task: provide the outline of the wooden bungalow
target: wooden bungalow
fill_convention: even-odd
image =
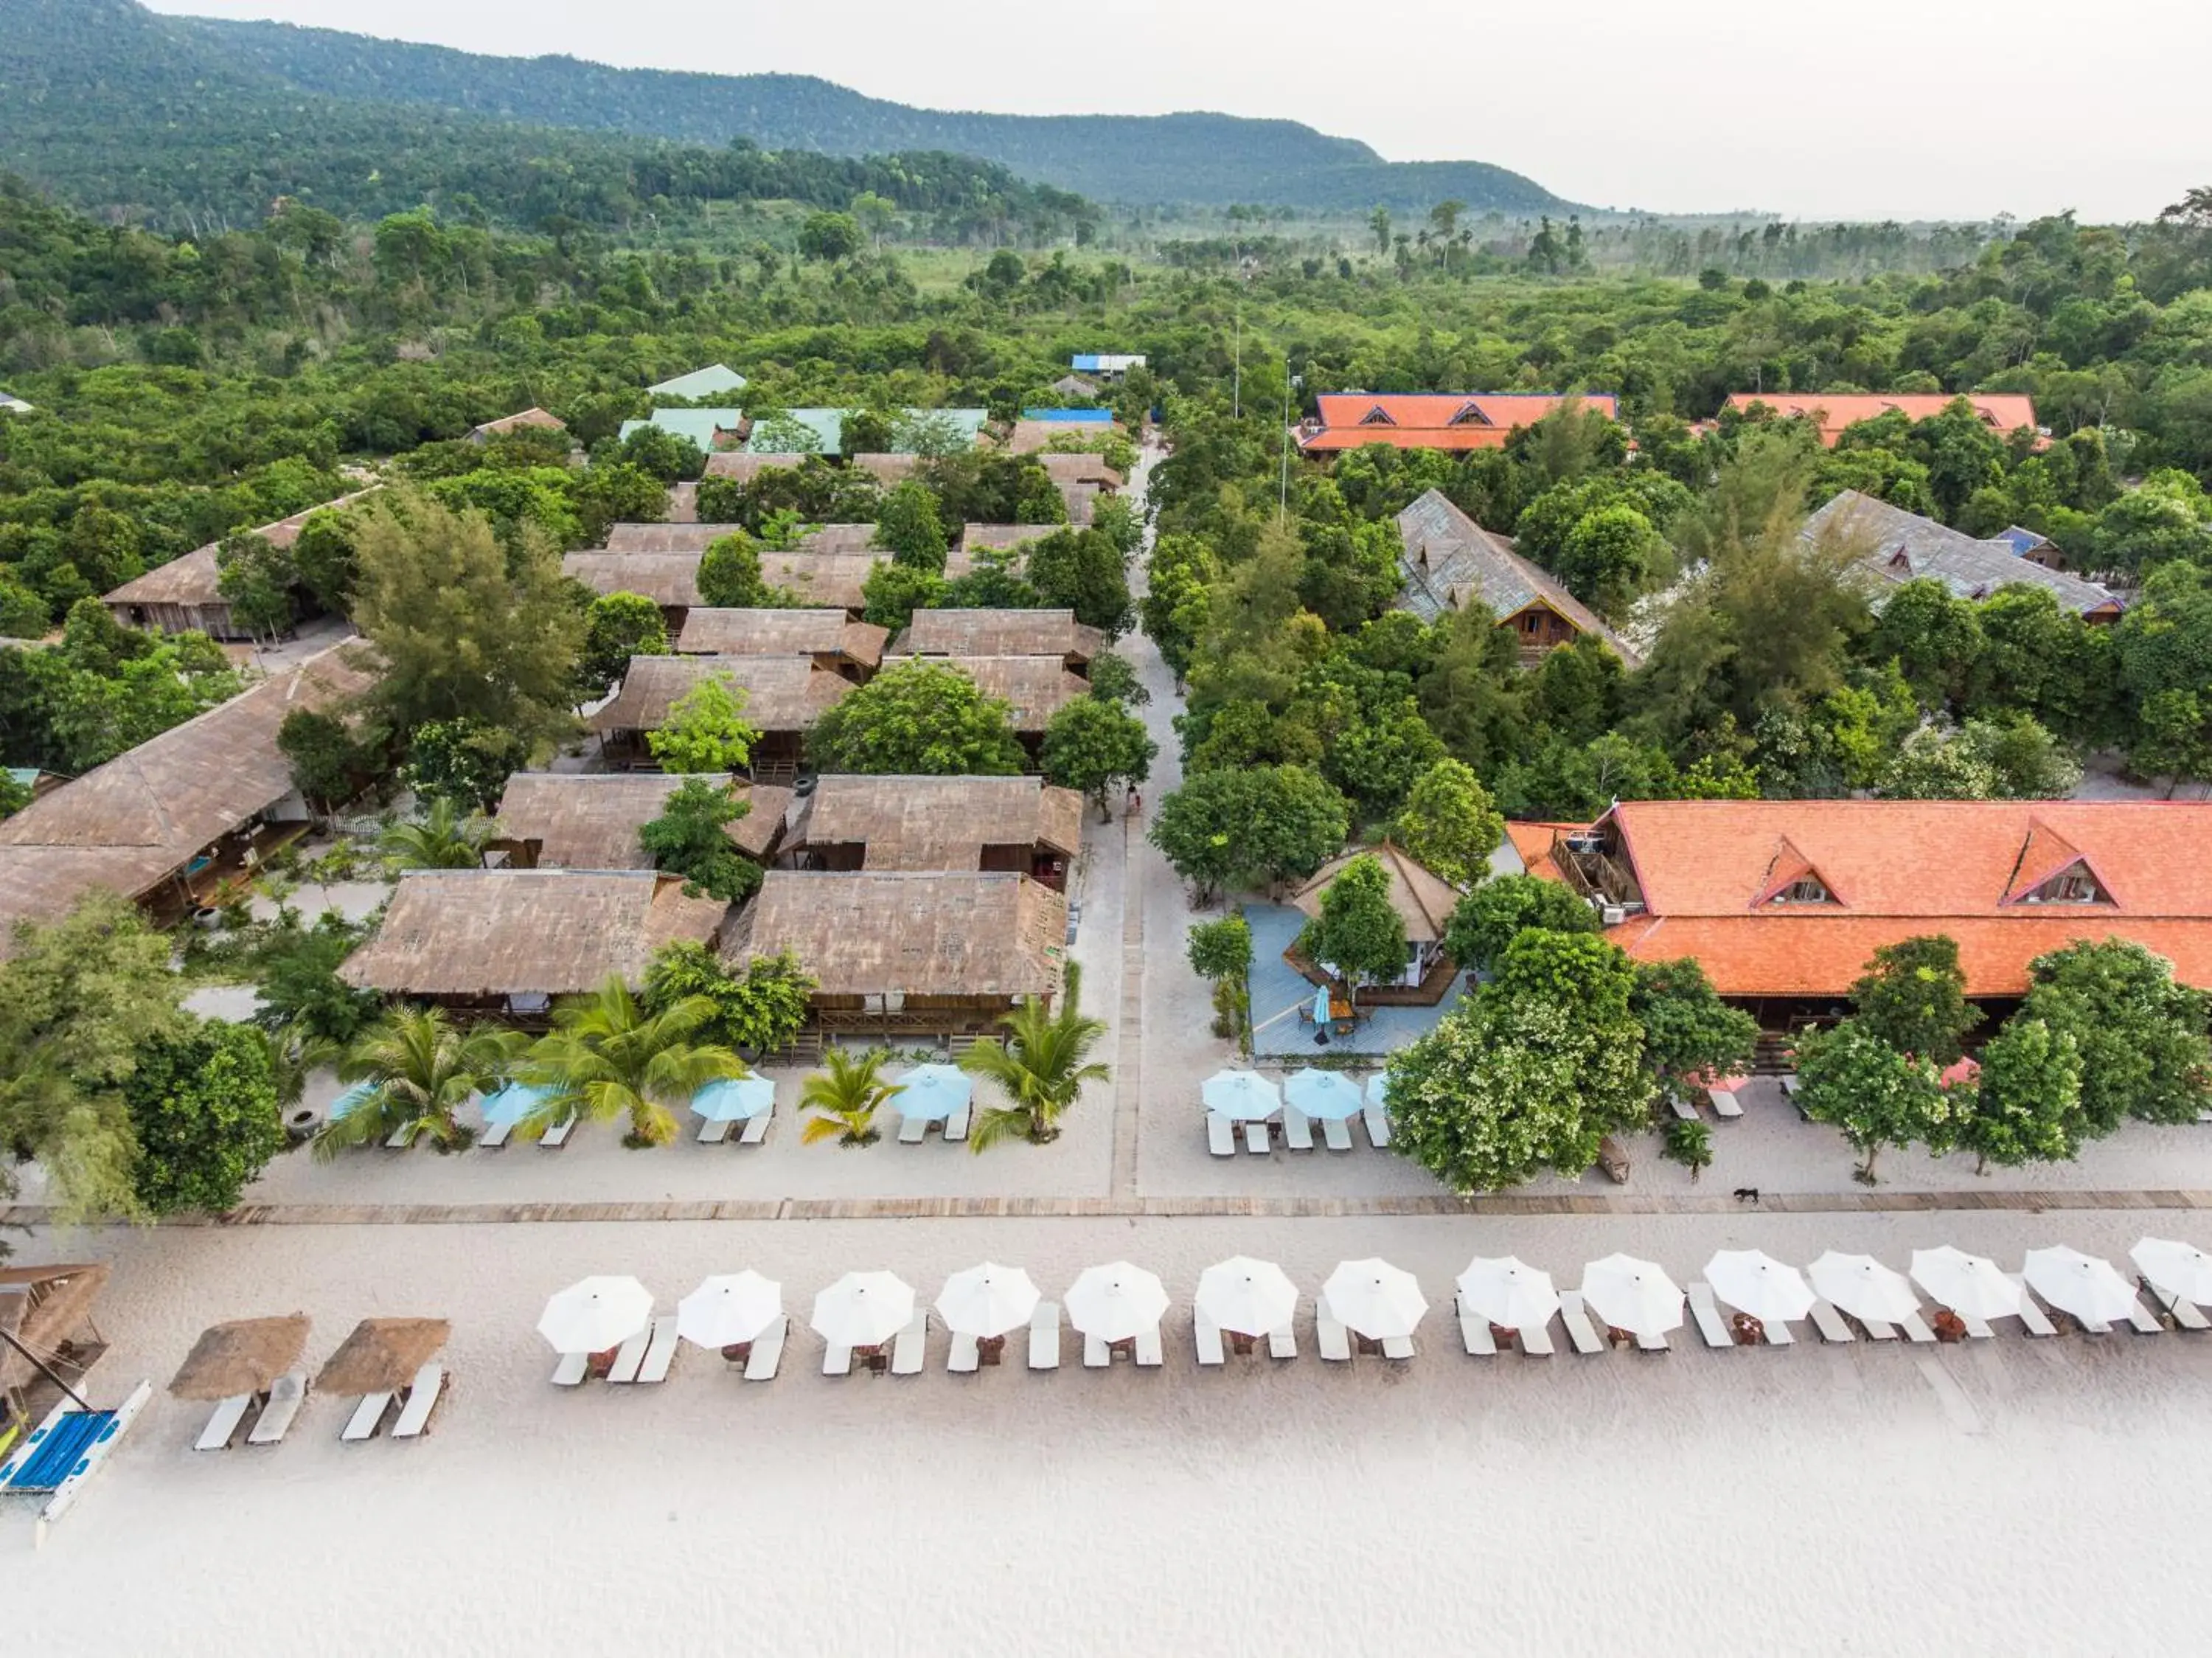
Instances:
[[[1008,453],[1042,455],[1051,451],[1051,446],[1057,441],[1073,437],[1090,439],[1128,438],[1127,430],[1112,419],[1079,420],[1025,418],[1014,421],[1005,446]]]
[[[486,849],[507,853],[510,867],[603,870],[647,869],[653,863],[639,842],[639,830],[661,815],[668,801],[688,779],[679,774],[641,773],[519,773],[508,779],[497,815],[501,837]],[[793,795],[788,789],[738,783],[733,789],[748,813],[725,827],[737,850],[764,863],[780,844]]]
[[[752,751],[751,775],[756,782],[784,783],[794,777],[803,757],[804,739],[817,719],[853,690],[853,683],[803,657],[671,655],[633,657],[617,694],[588,719],[590,728],[600,735],[605,753],[617,764],[643,766],[653,765],[644,735],[664,724],[675,704],[705,679],[720,678],[744,695],[743,717],[763,734]]]
[[[1069,673],[1086,676],[1090,662],[1108,649],[1103,633],[1077,621],[1073,609],[947,609],[919,610],[892,649],[896,654],[931,657],[1023,656],[1059,657]]]
[[[853,620],[842,607],[811,609],[750,609],[701,607],[690,610],[676,643],[677,654],[736,656],[805,656],[817,667],[862,684],[879,667],[890,631],[883,627]]]
[[[854,469],[866,472],[880,485],[887,488],[914,476],[922,464],[924,458],[917,454],[875,453],[855,454],[849,459]]]
[[[691,607],[700,603],[696,578],[702,553],[682,552],[630,552],[591,550],[567,553],[563,558],[563,574],[599,595],[629,592],[648,598],[657,605],[672,635],[680,632]]]
[[[415,870],[401,876],[375,934],[337,969],[343,981],[359,988],[453,1006],[530,1016],[543,1013],[552,997],[593,991],[612,976],[638,988],[653,954],[669,942],[694,942],[714,947],[721,936],[729,906],[716,899],[685,897],[683,881],[652,871]]]
[[[695,559],[715,541],[733,533],[738,527],[722,523],[619,523],[610,526],[604,551],[610,553],[690,554]]]
[[[1091,452],[1046,452],[1038,454],[1036,458],[1054,484],[1064,487],[1080,484],[1095,485],[1104,493],[1115,493],[1127,483],[1124,475],[1109,466],[1103,455]]]
[[[1404,925],[1408,946],[1407,960],[1396,978],[1358,988],[1358,1000],[1368,1004],[1437,1005],[1456,982],[1459,970],[1443,950],[1443,936],[1461,895],[1456,888],[1390,843],[1349,850],[1323,866],[1291,896],[1291,904],[1310,917],[1320,917],[1323,895],[1356,857],[1374,856],[1389,876],[1389,902]],[[1342,978],[1330,964],[1311,962],[1294,948],[1285,954],[1292,967],[1316,984],[1342,984]]]
[[[1556,579],[1515,552],[1510,541],[1484,530],[1439,491],[1430,490],[1398,514],[1403,593],[1397,606],[1431,623],[1473,604],[1483,607],[1517,639],[1523,666],[1532,666],[1549,651],[1583,636],[1595,637],[1632,668],[1641,661],[1637,653]]]
[[[702,477],[726,480],[742,485],[751,484],[762,472],[771,469],[794,470],[809,456],[793,452],[720,451],[708,455]]]
[[[1065,891],[1068,870],[1080,850],[1083,801],[1076,792],[1047,785],[1037,777],[927,777],[828,775],[817,779],[813,793],[801,805],[785,844],[785,859],[796,869],[820,871],[1008,871],[1027,875],[1055,891]]]
[[[1054,533],[1063,526],[969,523],[963,527],[959,546],[970,555],[983,550],[1012,552]]]
[[[270,854],[307,830],[313,814],[294,785],[290,763],[276,746],[284,716],[295,710],[337,711],[375,682],[374,653],[358,641],[323,652],[34,800],[0,825],[0,956],[7,953],[15,923],[58,919],[90,890],[102,887],[144,904],[166,919],[222,899]]]
[[[220,640],[245,640],[252,636],[233,620],[230,602],[220,591],[219,543],[210,543],[149,571],[107,593],[101,600],[115,620],[123,626],[166,633],[199,631]],[[307,521],[315,512],[347,506],[375,492],[376,485],[252,531],[281,550],[295,545]]]
[[[932,661],[957,669],[975,682],[987,695],[1010,702],[1014,731],[1034,754],[1053,716],[1069,704],[1089,694],[1090,687],[1083,679],[1067,670],[1060,660],[1050,655],[994,655],[936,658],[902,657],[897,661]]]
[[[1061,988],[1068,911],[1062,895],[1020,874],[1000,872],[866,872],[818,874],[771,870],[757,896],[727,930],[722,953],[733,964],[789,950],[817,983],[812,1003],[815,1024],[823,1031],[954,1035],[981,1033],[1027,997],[1050,1002]]]

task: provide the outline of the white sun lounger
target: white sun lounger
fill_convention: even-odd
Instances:
[[[512,1118],[504,1118],[498,1122],[488,1124],[474,1143],[479,1147],[485,1149],[500,1149],[506,1144],[513,1131],[514,1123]]]
[[[2137,1333],[2152,1334],[2164,1333],[2165,1327],[2138,1296],[2131,1304],[2128,1315],[2128,1322]]]
[[[1825,1342],[1834,1344],[1846,1344],[1855,1340],[1854,1333],[1833,1306],[1824,1300],[1816,1299],[1812,1304],[1810,1316],[1816,1329]]]
[[[1322,1359],[1327,1362],[1349,1362],[1352,1356],[1347,1331],[1322,1307],[1317,1306],[1316,1318],[1317,1350]]]
[[[403,1125],[393,1132],[384,1143],[386,1149],[403,1150],[410,1149],[417,1135],[420,1125],[416,1122],[409,1122]]]
[[[551,1378],[554,1386],[576,1387],[584,1381],[587,1371],[589,1355],[581,1352],[562,1355]]]
[[[393,1439],[421,1437],[426,1431],[431,1417],[441,1396],[447,1379],[443,1366],[434,1361],[425,1363],[418,1371],[408,1390],[405,1403],[392,1432]]]
[[[1083,1362],[1085,1368],[1108,1368],[1112,1361],[1111,1347],[1103,1338],[1094,1335],[1085,1334]]]
[[[1158,1326],[1139,1334],[1135,1340],[1135,1362],[1139,1368],[1159,1368],[1164,1362],[1163,1339]]]
[[[673,1316],[665,1316],[653,1320],[647,1348],[637,1376],[638,1382],[648,1384],[665,1381],[678,1344],[677,1320]]]
[[[1379,1106],[1370,1104],[1364,1107],[1362,1116],[1370,1143],[1376,1149],[1387,1149],[1392,1142],[1386,1111]]]
[[[1899,1338],[1899,1332],[1895,1326],[1885,1322],[1870,1319],[1862,1319],[1861,1322],[1866,1330],[1869,1338],[1877,1342],[1895,1340]]]
[[[1465,1350],[1470,1356],[1495,1356],[1497,1350],[1489,1320],[1472,1312],[1455,1298]]]
[[[1973,1339],[1992,1339],[1995,1333],[1987,1322],[1980,1319],[1960,1314],[1960,1319],[1966,1329],[1968,1338]]]
[[[963,1105],[952,1112],[946,1119],[943,1131],[943,1139],[952,1142],[963,1142],[967,1139],[971,1122],[971,1106]]]
[[[1294,1328],[1288,1324],[1269,1333],[1267,1338],[1270,1356],[1279,1360],[1291,1360],[1298,1356]]]
[[[359,1401],[341,1435],[342,1442],[351,1442],[368,1441],[376,1435],[395,1397],[393,1393],[386,1392],[365,1395]]]
[[[844,1376],[850,1374],[853,1362],[853,1350],[848,1346],[830,1345],[825,1350],[822,1375],[828,1376]]]
[[[1258,1121],[1247,1121],[1243,1126],[1243,1135],[1246,1151],[1251,1155],[1267,1155],[1270,1150],[1269,1137],[1267,1124]]]
[[[1415,1356],[1416,1350],[1412,1336],[1386,1336],[1381,1343],[1383,1356],[1386,1359],[1399,1362],[1411,1361]]]
[[[2046,1338],[2057,1335],[2056,1329],[2030,1292],[2023,1274],[2008,1275],[2019,1292],[2020,1299],[2018,1315],[2026,1332],[2030,1337]]]
[[[1286,1107],[1283,1114],[1283,1127],[1284,1141],[1286,1149],[1297,1151],[1310,1151],[1314,1146],[1310,1120],[1300,1112]]]
[[[1036,1308],[1030,1327],[1028,1363],[1031,1370],[1057,1369],[1060,1361],[1060,1332],[1059,1303],[1042,1300]]]
[[[1794,1344],[1796,1339],[1786,1320],[1774,1320],[1761,1322],[1766,1344],[1772,1346],[1784,1346]]]
[[[707,1119],[702,1125],[696,1137],[698,1143],[703,1144],[721,1144],[727,1142],[734,1125],[732,1119]]]
[[[1209,1149],[1212,1155],[1222,1157],[1233,1157],[1237,1149],[1233,1125],[1225,1118],[1216,1112],[1207,1112],[1206,1120]]]
[[[753,1343],[743,1372],[743,1379],[749,1381],[765,1381],[773,1380],[776,1375],[788,1327],[787,1316],[775,1320]]]
[[[542,1149],[556,1149],[565,1146],[576,1125],[577,1118],[573,1114],[550,1126],[540,1138],[538,1143]]]
[[[1730,1091],[1716,1090],[1710,1093],[1716,1116],[1723,1119],[1735,1119],[1743,1117],[1743,1109],[1735,1094]]]
[[[1554,1355],[1555,1348],[1549,1333],[1549,1320],[1536,1326],[1522,1327],[1516,1332],[1522,1350],[1525,1356],[1548,1357]]]
[[[747,1119],[738,1143],[744,1146],[758,1146],[766,1141],[775,1114],[772,1106]]]
[[[1225,1362],[1221,1332],[1212,1321],[1201,1314],[1194,1316],[1194,1344],[1198,1364],[1206,1367],[1219,1367]]]
[[[273,1445],[282,1442],[306,1397],[309,1382],[305,1372],[294,1372],[276,1379],[248,1437],[249,1445]]]
[[[1671,1350],[1669,1344],[1664,1333],[1647,1334],[1641,1332],[1632,1332],[1637,1347],[1640,1350],[1649,1352],[1663,1352]]]
[[[1323,1140],[1327,1149],[1332,1151],[1347,1152],[1354,1149],[1349,1121],[1344,1119],[1327,1119],[1322,1120]]]
[[[899,1334],[895,1341],[891,1365],[891,1374],[899,1376],[920,1375],[926,1362],[927,1329],[927,1313],[918,1310],[911,1321]]]
[[[1592,1355],[1604,1352],[1605,1345],[1592,1326],[1585,1311],[1580,1292],[1576,1290],[1559,1291],[1560,1315],[1573,1346],[1579,1354]]]
[[[1720,1313],[1711,1286],[1702,1280],[1686,1285],[1686,1294],[1693,1319],[1707,1346],[1715,1349],[1728,1349],[1735,1345],[1729,1328]]]
[[[2212,1323],[2198,1306],[2185,1299],[2176,1298],[2170,1301],[2153,1289],[2152,1293],[2158,1307],[2172,1317],[2179,1329],[2186,1332],[2201,1332],[2212,1329]]]
[[[1911,1343],[1923,1344],[1935,1344],[1936,1338],[1921,1314],[1916,1313],[1900,1322],[1899,1327]]]
[[[896,1137],[899,1144],[921,1144],[925,1140],[927,1126],[927,1119],[918,1117],[903,1118]]]
[[[653,1333],[653,1327],[651,1324],[623,1344],[617,1350],[607,1378],[613,1384],[634,1384],[637,1380]]]
[[[1692,1102],[1682,1094],[1669,1091],[1667,1097],[1669,1108],[1674,1117],[1680,1119],[1690,1121],[1698,1120],[1698,1114]]]
[[[219,1401],[195,1445],[195,1450],[208,1451],[228,1449],[234,1441],[246,1413],[252,1405],[254,1395],[240,1394],[228,1397]]]
[[[980,1369],[980,1341],[975,1337],[954,1332],[951,1338],[948,1363],[948,1371],[957,1374],[974,1374]]]

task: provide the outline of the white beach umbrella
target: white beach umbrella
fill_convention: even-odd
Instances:
[[[988,1261],[950,1276],[935,1303],[949,1330],[981,1339],[998,1337],[1026,1325],[1035,1313],[1041,1295],[1025,1270],[1004,1267]]]
[[[1298,1300],[1296,1287],[1278,1265],[1240,1256],[1212,1265],[1200,1276],[1194,1302],[1198,1311],[1224,1332],[1255,1337],[1264,1336],[1291,1323]]]
[[[1784,1323],[1806,1318],[1816,1296],[1796,1269],[1755,1250],[1717,1252],[1705,1266],[1705,1278],[1718,1300],[1759,1321]]]
[[[1829,1250],[1811,1264],[1807,1273],[1816,1293],[1836,1307],[1860,1320],[1886,1324],[1897,1324],[1917,1314],[1922,1305],[1905,1277],[1872,1257]]]
[[[1607,1324],[1643,1337],[1657,1337],[1681,1326],[1684,1320],[1684,1293],[1657,1264],[1617,1253],[1586,1265],[1580,1290],[1586,1302]]]
[[[810,1326],[831,1347],[878,1347],[902,1331],[913,1318],[915,1295],[911,1288],[890,1272],[878,1271],[849,1272],[817,1295]]]
[[[1080,1334],[1110,1343],[1128,1340],[1158,1327],[1169,1306],[1169,1298],[1158,1276],[1123,1261],[1085,1268],[1068,1290],[1063,1301],[1070,1323]]]
[[[1914,1252],[1911,1265],[1911,1277],[1938,1304],[1963,1317],[1984,1320],[2014,1314],[2019,1310],[2020,1291],[1993,1261],[1946,1246],[1936,1249]]]
[[[1280,1092],[1274,1082],[1249,1070],[1230,1069],[1217,1073],[1202,1084],[1201,1094],[1206,1109],[1235,1121],[1261,1121],[1279,1112],[1283,1105]]]
[[[609,1275],[586,1277],[550,1297],[536,1328],[555,1350],[561,1354],[596,1353],[619,1345],[647,1327],[653,1311],[653,1295],[634,1277]]]
[[[1559,1302],[1550,1276],[1510,1256],[1504,1258],[1475,1258],[1455,1281],[1461,1301],[1468,1310],[1502,1327],[1515,1330],[1543,1328],[1559,1310]]]
[[[1359,1335],[1377,1341],[1411,1335],[1429,1306],[1413,1275],[1382,1259],[1371,1258],[1340,1263],[1323,1284],[1322,1295],[1335,1320]]]
[[[2029,1251],[2025,1257],[2023,1275],[2028,1285],[2047,1302],[2087,1323],[2107,1324],[2128,1317],[2136,1307],[2136,1289],[2107,1259],[2087,1255],[2069,1247],[2060,1246]]]
[[[782,1316],[783,1306],[780,1284],[750,1269],[737,1273],[708,1277],[678,1303],[678,1327],[680,1337],[701,1347],[715,1350],[754,1342]]]
[[[2212,1255],[2189,1243],[2145,1237],[2134,1245],[2130,1257],[2154,1289],[2166,1298],[2199,1303],[2212,1301]]]

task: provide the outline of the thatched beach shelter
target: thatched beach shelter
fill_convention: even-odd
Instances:
[[[880,664],[890,636],[887,629],[852,619],[842,607],[800,609],[696,607],[689,612],[675,647],[680,655],[811,657],[817,667],[862,683]]]
[[[168,1387],[171,1395],[183,1399],[214,1401],[239,1395],[265,1393],[276,1380],[294,1368],[301,1356],[311,1325],[307,1314],[295,1314],[238,1320],[211,1327],[202,1334]]]
[[[590,728],[601,735],[608,753],[617,759],[642,759],[647,755],[643,737],[665,722],[674,705],[707,678],[718,678],[744,695],[743,718],[763,735],[753,748],[751,769],[755,777],[783,777],[794,771],[801,756],[805,735],[821,715],[853,691],[853,682],[817,667],[806,656],[675,656],[633,657],[617,696],[589,717]]]
[[[355,1396],[397,1392],[411,1385],[418,1371],[443,1349],[450,1338],[450,1322],[444,1320],[416,1318],[374,1318],[362,1320],[324,1366],[314,1384],[319,1391],[332,1394]]]
[[[203,631],[217,639],[244,639],[251,636],[233,621],[230,601],[220,590],[219,544],[210,543],[149,571],[107,593],[101,600],[119,625],[163,632]],[[315,512],[345,507],[374,493],[381,485],[373,485],[252,531],[281,550],[295,544],[307,521]]]
[[[1081,674],[1107,648],[1103,632],[1077,621],[1073,609],[943,609],[916,610],[909,626],[893,647],[895,654],[945,657],[1057,656],[1071,672]]]
[[[64,1358],[65,1346],[76,1353],[100,1344],[90,1320],[90,1309],[109,1277],[110,1269],[105,1263],[29,1266],[0,1271],[0,1332],[11,1339],[0,1344],[0,1397],[32,1386],[40,1372],[17,1344],[52,1368],[66,1368],[82,1373],[86,1364]]]
[[[497,816],[502,836],[487,850],[506,850],[514,867],[595,870],[645,869],[653,866],[639,842],[639,830],[661,815],[669,800],[688,779],[679,774],[517,773],[508,780]],[[787,789],[739,783],[733,785],[736,797],[750,809],[725,828],[733,845],[756,861],[765,861],[776,849],[793,795]]]
[[[1048,786],[1037,777],[927,777],[826,775],[800,808],[785,849],[795,868],[821,871],[1008,871],[1028,875],[1055,890],[1064,890],[1068,867],[1079,851],[1084,802],[1075,791]]]

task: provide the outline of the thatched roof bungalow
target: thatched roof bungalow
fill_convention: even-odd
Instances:
[[[808,456],[796,452],[756,452],[740,451],[720,451],[708,455],[703,474],[705,478],[725,479],[742,485],[751,484],[765,469],[796,469]]]
[[[644,735],[665,723],[673,705],[702,680],[716,676],[744,693],[744,718],[763,734],[753,750],[751,769],[756,780],[781,780],[797,769],[805,734],[817,718],[854,689],[852,682],[821,667],[806,657],[671,655],[633,657],[618,692],[587,721],[611,757],[635,761],[645,756]]]
[[[1035,457],[1054,484],[1064,487],[1078,484],[1094,485],[1108,493],[1118,491],[1126,483],[1125,476],[1108,464],[1104,455],[1090,452],[1043,452]]]
[[[200,631],[216,639],[242,640],[252,637],[233,621],[229,600],[220,592],[219,543],[210,543],[149,571],[107,593],[101,600],[115,620],[123,626],[168,633]],[[317,511],[345,507],[374,493],[381,485],[373,485],[252,531],[282,550],[294,546],[307,520]]]
[[[7,954],[15,923],[57,919],[95,887],[177,910],[210,896],[246,863],[304,830],[312,814],[293,784],[290,764],[276,746],[284,717],[296,709],[327,711],[339,708],[374,684],[376,661],[369,646],[349,641],[264,680],[234,699],[179,725],[37,800],[0,825],[0,956]]]
[[[1409,949],[1402,974],[1382,986],[1384,1001],[1437,1003],[1456,980],[1457,972],[1443,950],[1443,938],[1461,894],[1452,885],[1389,842],[1352,850],[1328,862],[1291,895],[1291,903],[1304,914],[1316,918],[1322,914],[1323,896],[1355,858],[1370,856],[1381,863],[1389,879],[1389,900],[1404,925]],[[1317,980],[1324,976],[1293,953],[1293,964]]]
[[[679,774],[635,773],[518,773],[508,779],[497,817],[502,836],[487,850],[506,850],[514,867],[599,870],[646,869],[653,864],[639,843],[639,830],[661,815],[668,801],[688,779]],[[793,795],[786,789],[739,783],[734,785],[736,797],[750,809],[725,829],[733,846],[759,862],[775,852]]]
[[[1102,631],[1078,622],[1073,609],[945,609],[918,610],[894,648],[896,654],[937,657],[1015,656],[1059,657],[1070,671],[1080,675],[1107,647]]]
[[[1055,890],[1065,890],[1067,869],[1080,850],[1083,802],[1076,792],[1047,785],[1037,777],[928,777],[829,775],[822,777],[795,818],[786,847],[797,869],[822,871],[1009,871],[1027,874]]]
[[[850,464],[856,470],[868,473],[881,485],[888,487],[913,477],[922,463],[923,457],[912,454],[870,453],[856,454],[850,458]]]
[[[817,667],[862,683],[879,667],[890,634],[884,627],[852,620],[844,608],[786,609],[696,607],[689,611],[675,646],[680,655],[809,657]]]
[[[467,434],[467,441],[478,445],[485,444],[494,438],[527,430],[544,430],[565,432],[568,429],[563,422],[543,408],[533,407],[509,416],[477,425]]]
[[[1028,996],[1050,1000],[1060,989],[1066,950],[1066,902],[1061,895],[1018,873],[881,873],[825,874],[769,871],[762,889],[729,931],[723,954],[733,962],[789,950],[818,983],[811,1002],[820,1027],[952,1033],[981,1031]]]
[[[714,541],[731,534],[738,527],[720,523],[617,523],[610,527],[604,551],[613,553],[688,553],[696,557]]]
[[[959,546],[970,555],[983,550],[1012,552],[1051,534],[1064,526],[1054,525],[988,524],[969,523],[963,526]]]
[[[1066,705],[1089,694],[1089,684],[1066,668],[1060,659],[1048,655],[994,655],[936,658],[900,657],[897,661],[926,660],[957,669],[975,682],[987,695],[1010,702],[1014,732],[1032,745],[1040,741],[1052,716]],[[886,667],[895,665],[893,659],[887,659]]]
[[[90,1322],[90,1308],[107,1281],[111,1269],[105,1264],[38,1265],[0,1270],[0,1332],[10,1339],[0,1343],[0,1397],[29,1387],[38,1377],[37,1368],[17,1345],[51,1368],[83,1372],[85,1351],[100,1344]]]
[[[862,523],[833,523],[819,525],[799,539],[790,551],[809,556],[854,554],[875,549],[878,526],[872,522]]]
[[[702,554],[695,552],[613,552],[604,549],[568,552],[563,558],[563,573],[599,595],[623,593],[638,594],[651,600],[666,612],[682,613],[699,602],[696,578]]]
[[[1087,439],[1127,438],[1127,430],[1117,422],[1109,420],[1071,420],[1024,418],[1014,422],[1005,446],[1009,453],[1042,455],[1054,442],[1073,436]]]
[[[717,899],[686,897],[682,881],[648,871],[416,870],[402,875],[375,935],[339,967],[339,977],[356,987],[448,1003],[501,1007],[519,1013],[541,1011],[549,997],[593,991],[614,975],[636,988],[654,952],[679,940],[714,944],[720,935],[728,907]]]

